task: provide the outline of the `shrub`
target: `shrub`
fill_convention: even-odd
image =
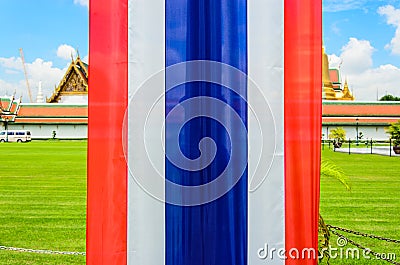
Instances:
[[[387,129],[386,127],[386,131],[389,135],[390,133],[390,138],[392,139],[395,146],[399,146],[400,144],[400,120],[396,122],[391,124]]]
[[[331,130],[329,136],[330,139],[333,139],[340,143],[344,142],[346,135],[346,131],[341,127],[337,127],[339,128],[333,129]]]

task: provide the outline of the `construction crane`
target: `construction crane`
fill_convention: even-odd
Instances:
[[[23,52],[22,48],[19,48],[20,55],[23,66],[24,73],[26,81],[27,88],[30,102],[32,103],[32,101],[33,103],[31,90],[29,84],[28,77],[25,65],[25,61]]]

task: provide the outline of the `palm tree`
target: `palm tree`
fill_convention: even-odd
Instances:
[[[337,166],[331,161],[322,159],[321,164],[321,176],[333,178],[337,180],[344,185],[344,186],[348,191],[352,190],[349,183],[348,178],[342,170],[342,169]],[[319,233],[319,251],[323,249],[329,249],[330,237],[330,233],[328,228],[323,218],[320,213],[319,218],[319,225],[318,229]],[[320,259],[318,264],[329,264],[329,253],[325,250],[324,253],[319,253]]]

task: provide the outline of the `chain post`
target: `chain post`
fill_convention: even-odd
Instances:
[[[349,137],[349,144],[348,145],[349,151],[348,152],[350,156],[351,153],[351,140]]]
[[[373,152],[373,147],[372,144],[373,146],[373,141],[371,137],[370,146],[371,155]]]

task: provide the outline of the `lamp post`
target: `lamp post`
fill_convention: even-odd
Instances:
[[[326,141],[327,139],[329,150],[330,148],[329,133],[329,126],[327,126],[326,129]]]
[[[358,128],[358,122],[359,120],[357,116],[356,121],[356,145],[358,146],[359,145],[358,141],[359,137]]]

